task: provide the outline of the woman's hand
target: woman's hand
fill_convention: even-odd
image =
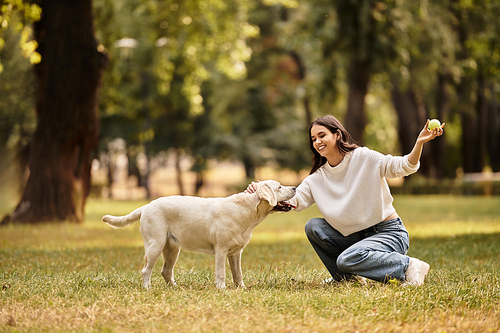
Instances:
[[[445,125],[445,122],[439,127],[429,131],[428,127],[430,120],[427,120],[426,124],[420,133],[412,150],[408,156],[409,162],[414,165],[417,165],[422,153],[423,145],[427,142],[432,140],[438,136],[440,136],[444,133],[443,129]]]
[[[248,186],[246,190],[245,189],[244,193],[252,194],[256,192],[257,188],[256,182],[254,182],[252,181]],[[258,180],[257,182],[259,182]]]
[[[435,138],[442,135],[444,132],[443,127],[444,129],[445,123],[444,123],[440,126],[432,130],[429,130],[428,128],[430,120],[427,120],[427,121],[424,127],[420,133],[417,139],[417,142],[419,142],[423,144],[434,139]]]

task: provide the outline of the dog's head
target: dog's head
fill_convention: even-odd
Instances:
[[[268,180],[266,181],[261,181],[257,183],[257,193],[261,201],[267,201],[271,207],[273,207],[272,211],[288,211],[295,207],[286,201],[295,195],[296,191],[296,187],[286,186],[282,186],[279,182],[272,180]]]

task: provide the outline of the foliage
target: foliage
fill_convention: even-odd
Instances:
[[[279,164],[299,171],[306,163],[303,158],[304,144],[296,145],[295,130],[302,130],[305,123],[293,108],[294,85],[287,87],[288,72],[275,68],[290,60],[271,47],[262,49],[262,43],[273,34],[272,22],[276,19],[275,8],[263,5],[258,10],[251,1],[208,1],[179,3],[175,1],[124,2],[114,3],[108,0],[95,2],[98,33],[106,42],[105,46],[112,56],[111,67],[105,80],[101,99],[103,144],[119,136],[125,139],[129,146],[138,145],[151,158],[168,149],[174,149],[180,154],[186,153],[193,158],[193,170],[202,173],[207,167],[208,159],[234,159],[244,162],[248,172],[272,159]],[[117,41],[125,37],[136,41],[135,47],[117,47]],[[273,141],[276,135],[282,139],[278,144]],[[284,152],[296,150],[301,153],[288,154]]]
[[[0,117],[0,145],[3,149],[9,140],[11,146],[26,146],[26,134],[33,131],[34,116],[32,108],[34,97],[33,80],[28,63],[22,60],[21,55],[30,59],[30,64],[39,63],[40,55],[35,51],[37,44],[32,38],[32,30],[30,24],[40,18],[40,7],[35,4],[24,3],[20,0],[5,0],[0,2],[0,108],[1,112]]]
[[[28,157],[29,143],[36,127],[36,120],[34,108],[35,100],[35,82],[32,66],[19,46],[23,45],[26,47],[33,44],[26,41],[26,37],[31,29],[28,25],[23,28],[22,19],[15,9],[8,10],[3,6],[4,13],[0,15],[0,23],[4,22],[0,28],[0,184],[2,184],[2,192],[0,196],[0,200],[9,202],[16,199],[22,189]]]
[[[143,247],[138,224],[122,230],[115,230],[100,222],[100,217],[105,213],[120,214],[132,210],[146,202],[91,201],[87,208],[87,223],[80,225],[11,226],[4,229],[0,237],[0,286],[0,321],[3,331],[27,332],[32,331],[157,331],[284,332],[292,330],[297,332],[326,331],[442,332],[498,331],[500,318],[498,245],[500,206],[499,197],[409,196],[395,196],[395,205],[409,230],[411,239],[410,255],[426,260],[431,264],[431,270],[425,284],[418,288],[404,288],[399,285],[372,282],[365,286],[355,283],[342,283],[324,286],[319,283],[328,274],[304,236],[303,227],[306,220],[319,214],[314,207],[299,213],[273,214],[257,228],[243,255],[243,273],[248,290],[240,290],[230,287],[224,291],[215,290],[214,281],[213,256],[182,252],[176,267],[177,288],[166,287],[159,272],[161,262],[157,263],[151,290],[141,288],[140,270],[143,263]]]
[[[391,90],[411,90],[425,117],[442,117],[446,123],[445,150],[439,157],[443,159],[442,174],[452,178],[467,158],[463,150],[467,126],[480,128],[476,123],[470,125],[462,116],[469,113],[473,120],[482,117],[476,115],[482,92],[488,108],[488,128],[481,131],[489,144],[484,161],[497,171],[500,125],[498,72],[500,67],[499,21],[500,7],[498,1],[454,0],[422,1],[367,0],[345,1],[311,0],[189,0],[93,0],[98,46],[109,54],[110,62],[104,77],[100,96],[101,140],[100,155],[110,151],[109,143],[119,137],[126,142],[130,165],[135,164],[139,153],[150,161],[166,152],[175,151],[178,156],[188,156],[192,162],[192,170],[202,175],[211,159],[232,159],[243,164],[250,179],[256,168],[265,165],[298,171],[309,167],[306,127],[310,119],[330,112],[341,119],[346,115],[349,77],[355,62],[370,61],[370,85],[366,99],[367,125],[364,130],[366,145],[385,153],[404,154],[399,145]],[[18,0],[5,0],[1,3],[0,55],[5,70],[0,76],[0,143],[24,151],[29,138],[36,121],[33,109],[33,89],[28,62],[19,57],[21,53],[36,61],[35,43],[30,38],[30,24],[40,16],[38,6]],[[444,78],[447,97],[446,110],[441,110],[438,104],[440,90],[438,78]],[[484,91],[480,90],[479,78],[484,79]],[[21,43],[20,52],[14,51],[16,43]]]
[[[20,0],[2,0],[0,3],[0,50],[5,46],[5,41],[3,37],[3,32],[10,26],[12,26],[13,31],[21,34],[22,37],[19,44],[24,56],[30,59],[30,63],[34,64],[40,62],[40,55],[35,50],[37,46],[37,42],[31,39],[32,30],[29,24],[38,20],[39,20],[42,11],[38,5]],[[0,61],[0,74],[3,70],[3,66]]]
[[[0,50],[0,58],[5,66],[3,70],[0,74],[0,108],[2,111],[0,115],[0,146],[13,148],[17,146],[24,147],[28,144],[27,139],[27,133],[31,133],[34,131],[36,122],[33,108],[35,96],[34,79],[31,66],[21,54],[16,46],[22,38],[19,33],[12,29],[8,28],[3,31],[3,40],[5,44],[4,48]],[[10,22],[17,21],[14,17]]]

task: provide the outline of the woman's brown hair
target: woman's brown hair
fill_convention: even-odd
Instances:
[[[321,166],[327,162],[327,159],[319,154],[315,148],[313,142],[311,138],[311,130],[314,125],[319,125],[323,126],[328,129],[332,133],[340,132],[340,138],[338,142],[338,148],[340,152],[344,155],[349,152],[359,147],[354,141],[351,136],[339,121],[335,117],[330,115],[326,115],[315,120],[310,123],[308,134],[309,132],[309,138],[310,148],[313,153],[312,162],[312,168],[309,174],[312,174],[318,170]]]

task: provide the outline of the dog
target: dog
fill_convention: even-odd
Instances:
[[[102,217],[102,221],[115,228],[123,228],[139,220],[141,225],[140,230],[143,238],[145,251],[145,264],[142,270],[143,286],[148,289],[151,284],[150,280],[153,268],[160,254],[163,253],[164,262],[161,273],[167,284],[176,285],[174,278],[173,269],[177,261],[181,248],[187,251],[210,254],[215,256],[215,282],[217,288],[224,289],[226,276],[225,271],[225,263],[227,258],[231,270],[233,281],[237,287],[245,288],[241,268],[241,255],[244,248],[249,242],[254,228],[262,222],[272,211],[289,211],[294,207],[286,201],[292,198],[295,194],[297,188],[289,186],[281,186],[278,181],[269,180],[256,183],[257,189],[254,194],[240,193],[226,197],[214,198],[205,198],[190,196],[168,196],[157,199],[135,210],[127,215],[118,217],[107,215]]]

